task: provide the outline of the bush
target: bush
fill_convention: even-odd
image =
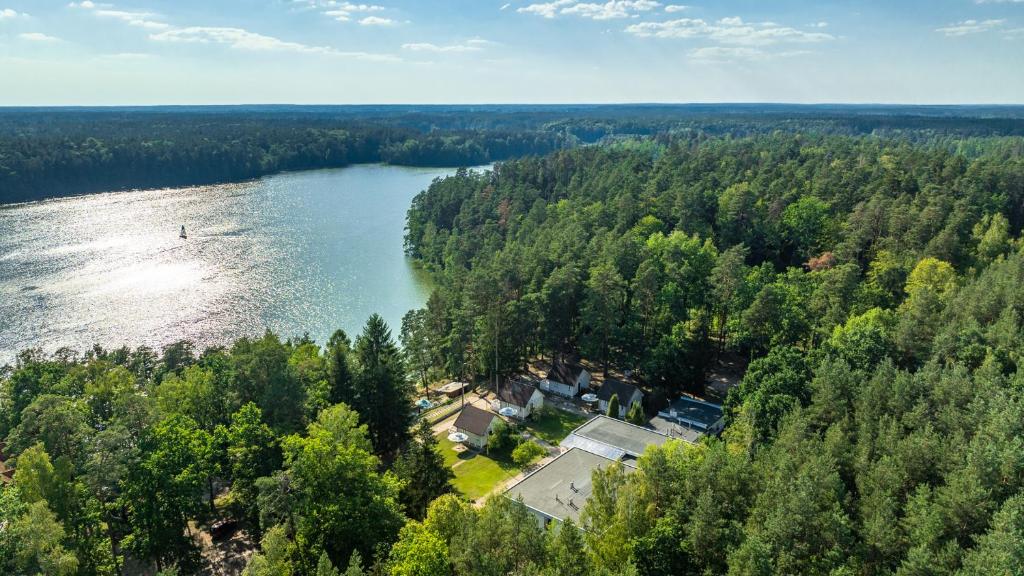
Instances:
[[[488,455],[495,456],[508,455],[518,444],[520,439],[514,426],[510,426],[502,421],[498,421],[495,425],[490,436],[488,437],[486,447]]]
[[[537,443],[530,441],[526,441],[519,444],[512,452],[512,460],[518,467],[522,468],[528,465],[536,459],[542,456],[546,453],[545,449]]]

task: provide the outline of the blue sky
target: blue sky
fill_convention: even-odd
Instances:
[[[575,102],[753,102],[1024,103],[1024,0],[909,0],[905,1],[629,0],[454,0],[439,2],[392,0],[132,0],[0,0],[0,105],[95,105],[242,103],[542,103]]]

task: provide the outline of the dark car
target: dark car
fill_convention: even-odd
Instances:
[[[233,519],[224,519],[218,521],[211,525],[210,529],[210,533],[213,540],[221,540],[231,535],[237,529],[237,521]]]

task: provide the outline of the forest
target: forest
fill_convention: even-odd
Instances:
[[[0,427],[4,456],[17,472],[0,494],[0,572],[15,574],[133,574],[151,566],[165,575],[195,573],[203,562],[191,536],[225,514],[237,518],[260,545],[243,572],[250,576],[387,574],[392,576],[607,575],[984,575],[1024,573],[1024,260],[1024,139],[1020,135],[929,130],[880,134],[818,128],[812,121],[801,130],[665,131],[649,137],[619,137],[501,162],[490,172],[464,171],[436,181],[415,199],[408,213],[406,251],[434,273],[437,287],[424,308],[406,314],[397,336],[375,315],[354,339],[339,331],[326,343],[267,334],[200,352],[185,341],[163,349],[28,350],[0,373]],[[648,391],[648,412],[681,392],[701,393],[711,363],[726,356],[744,359],[746,374],[726,399],[727,428],[721,437],[649,448],[631,472],[617,465],[598,471],[580,521],[542,530],[525,508],[502,496],[475,507],[455,492],[431,431],[414,417],[413,382],[514,375],[529,360],[578,353],[609,373],[630,370]]]
[[[284,171],[342,167],[356,163],[379,162],[415,166],[476,166],[525,155],[543,155],[555,150],[624,137],[659,137],[679,133],[743,136],[782,130],[854,135],[899,134],[905,137],[1024,135],[1024,109],[1017,106],[893,106],[691,105],[609,105],[491,106],[202,106],[123,108],[7,108],[0,110],[0,204],[86,193],[244,181]]]

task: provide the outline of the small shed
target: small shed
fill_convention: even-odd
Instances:
[[[461,396],[464,392],[468,392],[471,386],[468,382],[451,382],[439,388],[439,392],[440,392],[450,398],[455,398]]]

